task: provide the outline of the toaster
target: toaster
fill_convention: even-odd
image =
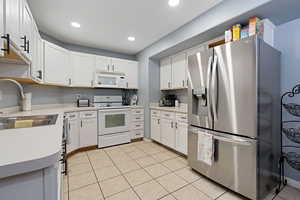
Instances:
[[[90,100],[88,99],[78,99],[77,102],[77,107],[90,107]]]

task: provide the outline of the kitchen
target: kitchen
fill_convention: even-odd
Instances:
[[[2,36],[0,62],[0,104],[1,120],[0,199],[181,199],[265,199],[297,199],[300,178],[296,160],[292,162],[280,156],[288,152],[297,153],[296,144],[280,132],[281,120],[294,120],[285,103],[280,120],[280,96],[300,83],[297,76],[297,32],[299,35],[299,5],[297,1],[284,2],[272,0],[241,2],[233,0],[223,1],[188,2],[181,0],[142,2],[91,1],[87,4],[76,2],[70,8],[70,2],[19,0],[2,0],[0,31]],[[143,14],[136,20],[136,10],[141,10]],[[265,126],[262,116],[272,121]],[[113,17],[110,12],[113,7],[118,11]],[[81,11],[82,6],[86,6],[90,12]],[[296,98],[286,102],[297,104]],[[152,8],[159,8],[154,16]],[[259,66],[257,71],[253,70],[253,66]],[[234,139],[236,144],[228,145]],[[261,150],[267,147],[267,154]],[[259,96],[257,103],[254,96]]]

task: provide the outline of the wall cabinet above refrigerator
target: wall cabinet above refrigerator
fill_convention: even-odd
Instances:
[[[184,53],[180,53],[170,57],[165,58],[160,61],[160,89],[163,90],[179,89],[183,89],[187,88],[188,84],[187,79],[187,57],[185,51]]]

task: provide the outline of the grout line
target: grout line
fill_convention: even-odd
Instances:
[[[110,160],[111,158],[111,160],[117,169],[120,171],[121,175],[125,180],[129,186],[130,188],[136,195],[140,200],[142,200],[141,198],[134,189],[124,175],[121,171],[117,166],[116,164],[111,157],[107,152],[105,152],[109,158]],[[127,190],[129,189],[126,189],[126,190],[118,192],[118,193],[111,195],[112,196],[118,194]],[[108,195],[108,197],[104,197],[105,199],[109,197]]]
[[[95,170],[90,159],[89,155],[87,154],[88,159],[90,164],[92,168],[92,170],[97,181],[97,184],[99,188],[103,198],[104,198],[104,194],[101,187],[100,186],[100,182],[99,184],[98,178],[96,174]]]
[[[124,173],[119,169],[117,164],[112,158],[108,152],[104,150],[103,152],[105,153],[112,162],[114,167],[120,172],[119,176],[122,176],[128,184],[129,188],[111,195],[105,197],[100,185],[100,182],[108,180],[117,177],[118,176],[111,177],[105,180],[99,181],[94,168],[92,164],[91,159],[88,154],[86,154],[88,158],[90,164],[95,177],[96,177],[97,183],[104,198],[105,199],[118,194],[122,192],[126,191],[130,189],[135,193],[140,200],[142,200],[141,198],[135,190],[134,187],[136,187],[147,183],[153,181],[157,183],[163,188],[165,189],[168,194],[164,195],[158,199],[161,199],[169,195],[170,195],[176,199],[178,199],[172,194],[174,193],[181,189],[190,185],[194,188],[202,193],[206,196],[210,198],[207,194],[196,187],[192,184],[203,178],[206,178],[204,177],[200,177],[196,180],[190,183],[176,174],[175,172],[183,169],[189,167],[188,165],[184,167],[174,170],[169,169],[168,167],[162,164],[163,162],[174,159],[179,158],[177,157],[181,155],[176,156],[163,161],[159,161],[152,157],[152,155],[158,154],[160,153],[164,153],[164,151],[159,152],[154,154],[148,154],[145,152],[134,145],[132,146],[134,146],[139,150],[144,152],[147,155],[143,157],[151,156],[157,163],[152,164],[144,167],[138,163],[135,159],[131,158],[128,154],[132,152],[123,152],[121,148],[120,151],[124,153],[132,159],[140,168]],[[172,192],[167,191],[166,188],[157,181],[158,178],[168,175],[173,173],[176,176],[185,181],[187,184],[183,186]],[[125,176],[125,174],[140,170],[142,170],[143,169],[151,178],[151,180],[145,182],[134,186],[131,185]],[[145,169],[149,167],[159,164],[166,168],[170,171],[165,174],[155,178]],[[226,191],[223,193],[219,195],[215,200],[220,198],[222,196],[228,192]],[[69,191],[70,193],[69,186],[69,175],[68,178],[68,199],[69,197]],[[80,187],[82,188],[87,186],[89,185],[84,185],[86,186]],[[93,184],[88,184],[91,185]]]

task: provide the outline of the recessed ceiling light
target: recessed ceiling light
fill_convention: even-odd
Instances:
[[[71,26],[75,28],[80,28],[82,26],[77,22],[71,22]]]
[[[129,35],[128,40],[132,42],[135,41],[135,37],[131,36],[130,37]]]
[[[181,0],[169,0],[168,3],[170,7],[175,7],[179,5],[180,1]]]

